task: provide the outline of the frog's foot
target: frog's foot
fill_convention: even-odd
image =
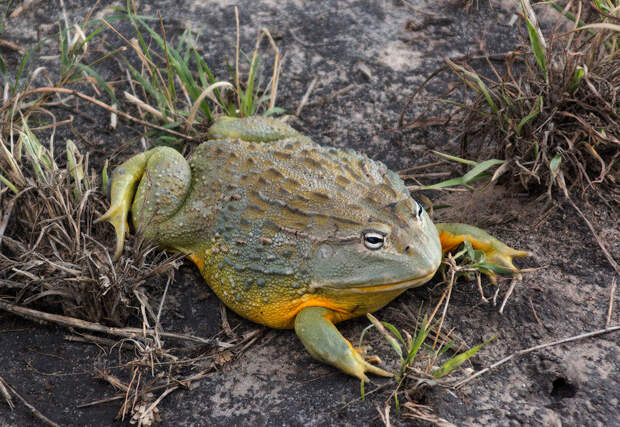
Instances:
[[[100,217],[94,222],[108,221],[114,226],[116,233],[116,246],[114,255],[114,259],[118,259],[122,253],[125,236],[128,230],[128,224],[127,219],[130,208],[135,192],[136,185],[142,177],[149,157],[149,151],[136,155],[119,166],[114,170],[110,179],[111,185],[110,193],[111,205],[109,209]]]
[[[333,311],[323,307],[306,307],[297,314],[295,321],[295,331],[309,353],[316,359],[336,367],[347,374],[354,376],[365,382],[369,381],[365,373],[368,372],[382,376],[390,377],[394,375],[373,365],[366,360],[362,352],[354,348],[340,333],[331,321]],[[381,362],[379,358],[375,356],[369,360]]]
[[[518,277],[518,270],[513,263],[514,258],[526,257],[532,255],[528,252],[514,249],[509,247],[505,244],[487,233],[483,230],[469,225],[456,223],[440,223],[435,225],[438,230],[443,252],[448,252],[455,249],[466,240],[470,242],[474,249],[481,250],[486,254],[486,261],[490,264],[494,264],[514,272]],[[494,272],[488,271],[486,274],[490,277],[492,281],[496,280]]]

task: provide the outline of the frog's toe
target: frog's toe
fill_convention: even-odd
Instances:
[[[97,218],[95,222],[107,221],[113,225],[116,235],[116,243],[114,255],[114,259],[118,259],[122,253],[124,245],[124,240],[128,230],[128,225],[127,218],[130,200],[128,202],[117,204],[110,207],[101,217]]]
[[[377,363],[382,363],[380,358],[377,356],[364,357],[362,353],[351,346],[350,345],[351,357],[345,357],[341,359],[341,364],[336,366],[343,371],[357,377],[367,383],[369,380],[365,374],[367,372],[377,375],[387,377],[392,377],[393,374],[374,365],[370,362]]]
[[[501,247],[493,248],[489,251],[485,251],[487,260],[488,263],[497,265],[516,272],[518,269],[513,263],[513,259],[516,258],[527,257],[531,255],[528,251],[516,250],[498,241],[501,245]]]

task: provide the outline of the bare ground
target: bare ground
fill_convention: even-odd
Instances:
[[[321,143],[357,149],[397,170],[431,161],[430,148],[454,152],[455,138],[440,127],[408,132],[393,131],[408,94],[446,57],[476,54],[482,42],[492,54],[514,49],[518,24],[509,25],[516,2],[482,2],[466,10],[461,2],[387,1],[380,2],[328,1],[305,6],[303,2],[246,2],[240,2],[242,33],[249,49],[259,27],[270,27],[285,55],[279,105],[293,112],[314,77],[320,80],[295,126]],[[614,273],[583,222],[568,205],[559,207],[542,219],[542,204],[512,188],[499,187],[480,194],[429,195],[437,203],[452,206],[437,213],[437,220],[461,221],[482,226],[514,247],[530,250],[533,256],[520,262],[521,268],[543,267],[525,275],[500,315],[498,305],[482,303],[475,282],[460,282],[454,292],[444,328],[471,347],[496,334],[498,338],[472,359],[474,369],[480,369],[520,349],[605,327]],[[292,331],[263,330],[261,338],[237,359],[229,361],[190,390],[176,391],[159,404],[164,425],[252,424],[263,425],[329,425],[380,424],[376,406],[383,407],[392,384],[360,400],[358,381],[312,360]],[[455,424],[485,424],[612,425],[617,421],[619,401],[618,334],[614,333],[548,348],[515,359],[455,392],[440,389],[424,392],[422,402],[432,407],[439,416]],[[37,324],[0,312],[0,375],[43,414],[62,425],[110,425],[119,409],[118,401],[82,408],[76,406],[115,394],[108,384],[93,378],[93,367],[107,365],[113,373],[121,350],[65,341],[68,330]],[[214,63],[233,56],[234,24],[233,2],[173,2],[158,0],[141,6],[141,13],[151,14],[160,9],[170,26],[202,31],[200,50]],[[220,305],[192,266],[186,264],[177,275],[163,327],[209,337],[221,333]],[[53,2],[37,2],[10,22],[2,37],[26,47],[37,40],[37,34],[52,33],[61,9]],[[436,282],[406,293],[376,315],[412,332],[416,328],[401,308],[433,304],[442,290],[433,287]],[[596,203],[587,213],[614,254],[620,253],[617,212]],[[83,134],[93,139],[95,151],[104,156],[126,138],[120,131],[108,132],[98,116],[99,123],[86,123]],[[12,411],[0,398],[0,425],[30,425],[37,422],[20,401]],[[64,1],[71,23],[85,15],[90,2]],[[356,339],[368,321],[362,318],[341,324],[343,335]],[[373,335],[373,352],[383,355],[390,368],[396,366],[385,343]],[[227,313],[235,334],[254,329],[256,325]],[[425,96],[437,96],[445,90],[446,81],[438,80]],[[44,55],[53,55],[57,47],[52,40],[43,45]],[[375,379],[367,392],[389,380]],[[486,284],[485,293],[492,298],[495,288]],[[392,422],[406,423],[396,415],[392,407]],[[613,311],[611,324],[618,324],[618,310]],[[424,106],[413,105],[411,117]],[[42,59],[42,65],[49,65],[54,59]],[[499,282],[504,291],[509,282]],[[431,115],[442,116],[440,108]]]

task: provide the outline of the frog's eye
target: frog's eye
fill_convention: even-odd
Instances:
[[[384,246],[385,240],[385,236],[379,232],[373,231],[368,231],[363,233],[363,239],[365,247],[371,250],[376,250],[380,249]]]
[[[420,219],[424,211],[424,209],[420,203],[416,201],[414,201],[415,209],[415,213],[417,218]]]

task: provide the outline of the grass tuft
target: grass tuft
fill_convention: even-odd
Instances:
[[[557,27],[573,26],[569,32],[555,30],[544,38],[529,0],[522,0],[523,21],[526,33],[523,47],[504,56],[504,74],[487,61],[496,78],[489,78],[466,63],[458,63],[446,58],[447,66],[434,73],[431,78],[449,68],[474,95],[473,102],[467,104],[444,100],[458,107],[453,117],[463,124],[460,158],[469,159],[479,165],[487,161],[504,161],[494,179],[500,175],[518,183],[533,195],[545,192],[553,200],[554,190],[562,190],[562,179],[570,189],[584,197],[594,193],[606,203],[616,204],[620,202],[618,162],[620,158],[620,28],[620,10],[605,0],[594,2],[597,13],[592,16],[589,23],[581,22],[582,2],[570,3],[563,9],[552,3],[562,14]],[[430,189],[467,184],[465,178],[425,187]],[[404,123],[401,115],[401,127],[406,128],[411,125]]]

